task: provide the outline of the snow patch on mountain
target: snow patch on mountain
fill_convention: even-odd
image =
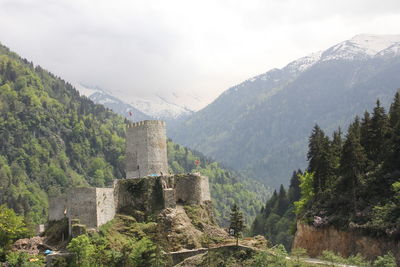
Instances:
[[[386,58],[391,57],[400,56],[400,42],[399,42],[392,45],[386,49],[383,50],[379,52],[376,56],[377,57],[384,57]]]
[[[103,92],[103,90],[98,88],[98,87],[84,85],[80,83],[76,83],[78,84],[74,84],[74,86],[80,93],[80,95],[83,95],[89,98],[90,98],[90,96],[97,92]]]
[[[400,35],[385,35],[363,34],[359,34],[350,39],[337,44],[324,51],[319,51],[293,61],[281,69],[274,68],[267,72],[250,78],[239,84],[225,91],[222,95],[226,95],[236,91],[250,83],[255,83],[259,81],[267,82],[279,86],[282,80],[287,81],[290,77],[294,78],[316,64],[324,61],[335,60],[343,60],[366,59],[374,57],[389,57],[400,56]],[[281,77],[283,75],[287,75],[289,76]]]
[[[350,60],[357,59],[370,58],[376,56],[380,52],[399,42],[400,42],[400,35],[379,35],[365,34],[357,35],[351,39],[340,43],[328,49],[323,53],[322,58],[323,61],[329,60],[342,59]]]
[[[365,53],[371,56],[375,55],[379,52],[389,47],[395,43],[400,42],[400,35],[381,35],[363,34],[359,34],[361,35],[357,35],[350,40],[353,44],[363,49]]]
[[[175,119],[182,116],[186,116],[192,114],[194,111],[189,108],[185,105],[179,104],[177,103],[182,103],[181,100],[180,95],[176,93],[171,93],[173,94],[167,96],[157,95],[149,99],[137,98],[130,100],[129,104],[140,110],[144,113],[156,118],[161,119]],[[180,100],[179,102],[175,102],[176,100]]]
[[[286,69],[290,71],[292,73],[298,73],[302,72],[306,70],[312,66],[321,59],[322,51],[318,51],[320,52],[316,52],[309,55],[296,60],[288,64],[284,69]]]
[[[125,99],[122,101],[120,97],[113,95],[112,92],[107,91],[97,86],[91,86],[80,83],[75,85],[75,87],[81,94],[86,96],[96,103],[110,107],[111,104],[118,105],[122,108],[124,106],[127,112],[129,113],[130,106],[138,110],[146,115],[154,118],[168,121],[187,116],[193,113],[195,111],[190,107],[198,108],[202,107],[204,101],[199,97],[194,94],[187,94],[174,92],[169,94],[159,94],[146,98],[141,98]],[[118,111],[121,112],[120,108]]]

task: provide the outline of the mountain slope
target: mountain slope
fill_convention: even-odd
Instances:
[[[102,186],[112,183],[112,179],[124,178],[125,132],[125,119],[101,105],[95,104],[88,98],[80,96],[78,91],[70,84],[22,58],[0,44],[0,205],[5,204],[20,214],[30,223],[44,223],[47,219],[48,196],[58,196],[73,186]],[[199,169],[210,174],[211,194],[217,198],[223,199],[216,206],[220,221],[224,220],[232,202],[249,205],[242,208],[253,217],[268,193],[265,187],[257,186],[238,175],[221,167],[215,162],[196,156],[189,150],[169,142],[168,150],[171,167],[174,171],[190,171],[195,167],[194,160],[199,159],[203,162]],[[238,187],[241,192],[234,192]],[[256,193],[251,191],[257,187]]]
[[[194,112],[184,105],[176,104],[178,103],[188,101],[194,105],[193,101],[200,103],[200,99],[196,99],[196,97],[189,95],[189,96],[174,94],[172,94],[168,97],[163,97],[156,94],[155,98],[150,100],[146,99],[136,98],[130,101],[130,104],[115,96],[112,93],[98,87],[96,87],[78,84],[77,87],[81,94],[85,95],[95,103],[103,105],[117,113],[132,121],[139,121],[153,119],[163,120],[163,121],[167,122],[167,131],[168,133],[174,128],[187,119]]]
[[[362,114],[364,110],[373,106],[374,99],[378,98],[386,106],[396,90],[400,85],[400,61],[399,52],[400,36],[359,35],[350,40],[345,41],[322,52],[318,52],[290,63],[282,69],[274,69],[244,82],[227,90],[211,104],[197,113],[170,134],[175,141],[200,151],[238,170],[242,170],[268,184],[277,187],[282,183],[286,183],[293,169],[305,166],[305,154],[309,129],[317,122],[329,133],[341,125],[347,125],[352,117],[357,114]]]
[[[98,87],[89,86],[80,84],[79,83],[76,87],[82,95],[84,95],[90,99],[96,104],[100,104],[110,109],[116,113],[130,120],[135,122],[145,120],[150,120],[154,119],[154,118],[142,112],[131,105],[126,103],[114,96],[110,93]]]

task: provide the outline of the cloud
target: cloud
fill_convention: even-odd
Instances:
[[[194,92],[209,101],[229,87],[247,78],[264,72],[274,67],[282,67],[290,61],[315,51],[323,49],[359,33],[398,33],[400,1],[396,0],[376,1],[372,0],[334,1],[309,0],[305,1],[287,0],[216,1],[162,0],[155,1],[49,0],[0,0],[0,22],[1,42],[25,57],[72,82],[82,82],[99,85],[127,98],[136,96],[143,97],[159,92]]]

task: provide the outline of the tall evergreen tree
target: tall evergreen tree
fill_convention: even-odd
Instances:
[[[389,112],[389,122],[391,127],[394,128],[395,128],[398,123],[400,123],[400,93],[398,92],[396,92],[394,99],[390,107]]]
[[[278,195],[276,190],[274,190],[273,194],[269,200],[267,200],[264,210],[264,214],[267,216],[271,213],[276,204],[276,202],[278,199]]]
[[[349,127],[347,137],[343,147],[341,161],[340,163],[341,173],[344,179],[345,189],[350,190],[354,212],[357,213],[357,189],[360,184],[361,177],[365,172],[367,158],[366,157],[365,152],[360,142],[360,122],[357,116],[355,120]]]
[[[299,168],[299,170],[293,172],[290,182],[288,193],[288,199],[290,203],[292,203],[299,200],[301,196],[300,182],[299,177],[302,173],[302,172]]]
[[[374,167],[374,163],[372,159],[373,155],[372,136],[371,116],[369,112],[365,110],[364,115],[364,116],[361,122],[360,127],[360,142],[364,150],[367,157],[367,167],[368,169],[372,169]]]
[[[368,155],[369,159],[373,161],[375,164],[380,164],[384,160],[387,149],[388,151],[389,139],[389,121],[384,109],[380,104],[380,100],[377,100],[376,106],[374,109],[371,120],[371,126],[370,149]]]
[[[234,204],[231,210],[230,218],[230,222],[229,233],[236,238],[236,246],[238,246],[238,240],[242,233],[245,228],[244,220],[243,215],[239,208],[236,204]]]
[[[364,115],[364,116],[361,122],[360,129],[360,141],[366,151],[366,152],[370,149],[369,146],[371,142],[369,139],[371,134],[371,117],[369,112],[365,110]]]
[[[330,142],[329,139],[318,125],[315,125],[313,129],[312,133],[309,139],[309,150],[307,156],[309,162],[308,171],[310,172],[314,172],[315,178],[313,187],[315,192],[325,191],[325,185],[332,171],[330,164],[330,151],[329,146]]]
[[[385,169],[390,170],[388,171],[400,170],[400,96],[399,92],[397,92],[393,101],[390,107],[389,116],[389,121],[391,129],[391,136],[389,144],[389,156],[386,160],[385,165]]]
[[[280,188],[277,201],[276,200],[276,205],[274,209],[276,214],[280,215],[278,216],[283,216],[283,215],[286,211],[288,207],[289,203],[286,192],[285,188],[281,184]]]

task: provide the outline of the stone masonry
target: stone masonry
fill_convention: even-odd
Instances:
[[[164,174],[168,174],[167,148],[166,141],[166,126],[164,121],[155,121],[147,120],[127,125],[126,137],[126,178],[135,178],[144,177],[153,174],[161,175]]]
[[[96,228],[113,219],[116,213],[130,214],[139,211],[145,217],[166,208],[175,208],[177,204],[201,204],[211,201],[208,178],[197,173],[187,174],[168,175],[166,136],[165,123],[161,121],[144,121],[130,124],[127,127],[126,167],[127,179],[116,180],[112,188],[103,188],[83,187],[70,189],[64,197],[49,198],[49,221],[59,220],[68,217],[70,235],[72,228],[72,222],[78,219],[80,225],[84,225],[88,228]]]
[[[66,196],[62,197],[52,198],[49,199],[49,221],[60,220],[67,216],[68,220],[69,228],[69,233],[71,233],[72,224],[71,221],[75,219],[79,219],[80,224],[84,224],[89,228],[96,228],[104,224],[114,218],[115,214],[114,188],[103,188],[81,187],[79,188],[73,188],[67,192]]]

